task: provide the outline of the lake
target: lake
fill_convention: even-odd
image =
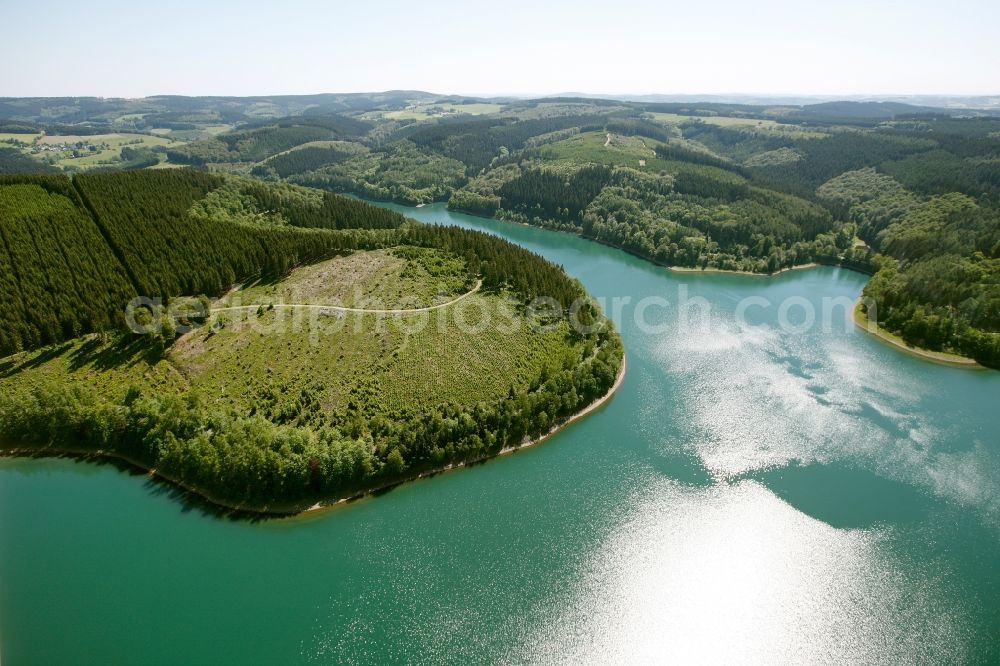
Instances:
[[[844,315],[868,278],[844,269],[824,267],[767,277],[676,273],[574,236],[448,212],[439,204],[416,209],[386,205],[422,221],[452,223],[499,234],[562,265],[602,302],[622,332],[629,364],[625,383],[607,406],[537,447],[307,517],[249,522],[220,518],[162,485],[107,465],[64,460],[0,459],[0,634],[4,663],[286,663],[453,662],[546,663],[677,662],[998,662],[1000,653],[1000,373],[939,366],[889,347],[852,326]]]

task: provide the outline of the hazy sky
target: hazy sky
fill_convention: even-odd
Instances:
[[[381,0],[348,3],[295,0],[264,2],[253,0],[63,1],[37,0],[4,4],[0,48],[0,96],[200,94],[229,95],[369,91],[403,88],[462,94],[538,94],[571,91],[601,93],[948,94],[1000,94],[1000,0],[896,0],[842,0],[838,2],[694,0],[588,2],[584,0],[409,1]]]

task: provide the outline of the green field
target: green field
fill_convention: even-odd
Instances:
[[[757,127],[768,128],[777,126],[779,123],[773,120],[765,120],[753,118],[718,116],[695,116],[675,114],[673,113],[651,112],[647,114],[659,122],[674,124],[696,120],[725,127],[744,127],[748,126]],[[795,127],[790,125],[785,125],[789,127]]]
[[[53,165],[62,168],[84,169],[114,163],[119,157],[123,147],[140,148],[166,147],[175,143],[172,139],[164,137],[145,134],[125,133],[109,133],[94,135],[47,135],[40,137],[34,145],[23,149],[25,153],[46,161],[50,161]]]
[[[430,118],[459,115],[480,115],[498,113],[503,108],[501,104],[483,103],[460,104],[448,103],[426,103],[413,105],[404,109],[381,113],[383,117],[394,120],[425,120]]]
[[[131,385],[162,394],[197,394],[209,404],[236,415],[259,414],[277,423],[344,421],[350,413],[397,418],[412,416],[442,403],[467,406],[504,399],[510,391],[527,388],[547,368],[559,368],[582,360],[584,345],[570,341],[565,321],[546,332],[533,331],[501,294],[471,293],[464,260],[437,250],[405,247],[354,254],[296,269],[283,280],[234,291],[214,303],[212,321],[180,337],[161,358],[140,337],[91,335],[43,350],[11,356],[0,363],[0,391],[12,396],[57,383],[89,388],[113,402],[121,400]],[[434,303],[451,303],[430,311],[411,314],[350,313],[303,307],[299,304],[336,305],[364,308],[420,307]]]
[[[657,112],[650,112],[646,114],[659,122],[671,125],[675,125],[686,122],[697,121],[726,128],[737,129],[754,129],[793,136],[797,138],[824,138],[828,133],[807,129],[800,126],[768,119],[722,116],[694,116]]]
[[[565,102],[541,102],[541,103],[525,105],[512,105],[512,111],[516,110],[516,116],[521,119],[536,119],[596,113],[611,111],[619,111],[625,108],[616,106],[608,107],[590,103],[582,102],[569,103]]]
[[[61,385],[92,391],[110,403],[120,402],[131,386],[142,386],[145,390],[162,394],[179,394],[189,388],[189,381],[180,374],[169,359],[153,352],[145,339],[114,334],[93,334],[39,350],[14,355],[0,360],[0,392],[9,398],[30,394],[38,390],[50,390],[52,386]]]
[[[360,155],[369,152],[368,148],[362,144],[353,141],[335,140],[320,140],[306,142],[289,149],[270,156],[262,162],[266,163],[269,160],[279,156],[310,148],[336,148],[346,152],[354,153]]]
[[[655,157],[654,147],[660,143],[644,137],[632,136],[628,137],[614,134],[609,135],[604,132],[595,131],[580,133],[563,140],[544,145],[540,150],[546,161],[576,165],[583,163],[594,163],[612,166],[627,166],[639,168],[642,161],[642,167],[648,170],[659,170],[667,167],[668,163]]]
[[[12,142],[31,143],[43,135],[40,133],[25,134],[23,133],[0,133],[0,142]]]
[[[259,314],[254,310],[225,315],[226,325],[215,333],[200,330],[177,341],[169,358],[194,387],[213,397],[213,402],[243,414],[257,412],[284,423],[299,418],[312,423],[317,417],[359,411],[369,418],[380,414],[391,418],[420,412],[444,402],[465,406],[504,398],[510,390],[527,387],[548,363],[555,363],[572,350],[562,329],[554,333],[534,334],[524,326],[512,333],[491,325],[476,333],[463,332],[456,321],[456,311],[473,325],[482,311],[496,312],[503,306],[499,297],[476,294],[451,306],[420,315],[330,314],[295,308],[275,308]]]
[[[230,293],[216,303],[216,307],[257,304],[294,303],[376,309],[405,309],[431,306],[469,291],[474,286],[469,281],[465,260],[436,249],[408,247],[354,253],[348,256],[297,268],[285,279],[276,283],[256,283]]]
[[[210,138],[229,131],[233,130],[234,126],[230,124],[206,124],[198,127],[198,129],[184,129],[154,128],[150,130],[152,134],[173,140],[186,141],[200,140]]]
[[[560,365],[566,353],[576,357],[581,351],[568,342],[565,327],[549,333],[534,333],[521,321],[507,330],[509,309],[502,296],[473,293],[457,301],[455,297],[472,292],[464,260],[436,250],[405,247],[358,253],[294,270],[286,279],[271,285],[254,285],[227,295],[216,303],[215,324],[179,339],[169,357],[190,383],[241,414],[258,406],[271,418],[286,418],[298,409],[319,409],[324,413],[345,411],[352,403],[366,414],[398,415],[418,412],[443,402],[464,405],[501,399],[512,389],[527,386],[547,364]],[[362,313],[299,307],[306,304],[340,306],[373,310],[418,308],[449,303],[437,309],[413,314]],[[304,385],[308,385],[310,405],[300,404]]]

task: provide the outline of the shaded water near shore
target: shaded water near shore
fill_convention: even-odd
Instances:
[[[778,304],[803,297],[822,320],[824,298],[854,301],[868,277],[842,269],[823,267],[769,278],[671,273],[616,250],[563,234],[456,214],[434,205],[418,209],[390,206],[420,220],[455,223],[500,234],[562,265],[611,309],[618,296],[619,321],[630,364],[625,383],[609,405],[538,447],[308,517],[252,522],[222,519],[179,499],[170,489],[109,465],[61,460],[0,460],[0,642],[5,663],[150,663],[470,661],[557,663],[647,661],[671,654],[678,662],[1000,661],[1000,373],[936,366],[891,348],[855,329],[842,313],[797,333],[802,302],[788,310],[792,326],[780,326]],[[701,297],[711,305],[707,327],[685,324],[676,304]],[[734,314],[753,295],[771,302],[750,307],[742,324]],[[634,310],[643,297],[660,297],[642,312],[646,326],[637,325]]]

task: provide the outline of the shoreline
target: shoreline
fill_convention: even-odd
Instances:
[[[668,272],[702,274],[726,274],[759,277],[772,277],[788,272],[823,267],[840,268],[856,272],[871,277],[872,273],[840,263],[833,263],[811,262],[785,267],[770,273],[713,268],[709,268],[674,266],[657,261],[633,250],[604,241],[584,234],[579,231],[564,229],[556,229],[540,225],[493,216],[489,216],[460,209],[450,209],[445,202],[445,210],[450,213],[456,213],[487,220],[502,222],[557,233],[564,233],[620,251],[655,266],[665,268]],[[360,196],[359,199],[378,205],[378,200],[366,199]],[[409,205],[392,202],[399,206],[414,207]]]
[[[938,352],[911,346],[897,336],[875,325],[872,331],[872,325],[864,314],[860,312],[861,296],[852,310],[852,322],[859,328],[880,341],[922,360],[948,366],[975,370],[989,369],[970,358],[946,352]],[[586,236],[578,232],[564,231],[576,236],[623,252],[655,266],[665,267],[669,272],[684,274],[727,274],[757,277],[773,277],[787,272],[810,269],[827,266],[849,270],[866,275],[870,278],[871,274],[854,267],[838,264],[826,264],[814,262],[783,268],[773,273],[759,273],[723,269],[683,267],[665,265],[626,248],[613,245],[604,241]],[[447,211],[452,212],[556,232],[561,231],[527,223],[480,215],[459,210]]]
[[[877,323],[871,321],[861,310],[862,298],[859,297],[852,311],[852,320],[856,327],[864,331],[874,338],[889,346],[904,352],[912,356],[923,360],[953,367],[975,370],[983,370],[987,368],[970,358],[948,352],[933,351],[910,345],[898,336],[879,327]]]
[[[473,459],[449,464],[442,467],[424,471],[401,480],[373,488],[347,497],[325,501],[320,501],[302,510],[288,515],[293,518],[333,509],[378,493],[389,490],[403,484],[432,477],[513,454],[541,443],[554,436],[574,423],[599,410],[614,396],[624,380],[627,366],[626,357],[623,353],[621,366],[614,382],[608,392],[565,420],[555,425],[546,433],[536,438],[528,440],[517,446],[509,446],[499,450],[496,454],[483,456]]]
[[[288,504],[279,503],[263,505],[243,504],[221,499],[172,477],[118,452],[100,449],[75,449],[71,447],[0,447],[0,456],[10,458],[18,457],[37,458],[66,457],[85,460],[98,459],[112,460],[137,470],[147,477],[170,485],[221,511],[255,517],[294,518],[336,508],[389,490],[403,484],[459,469],[514,453],[541,443],[578,421],[595,412],[608,403],[623,383],[628,365],[624,352],[616,380],[606,393],[579,411],[551,428],[547,433],[516,446],[505,447],[495,454],[449,464],[442,467],[423,471],[404,478],[343,496],[331,497],[315,501],[304,501]]]
[[[809,262],[779,269],[771,273],[759,273],[747,271],[713,268],[702,268],[671,266],[666,266],[667,269],[672,272],[688,274],[721,274],[740,275],[758,277],[773,277],[788,272],[811,269],[825,265],[815,262]],[[842,266],[834,266],[836,267],[845,268]]]

